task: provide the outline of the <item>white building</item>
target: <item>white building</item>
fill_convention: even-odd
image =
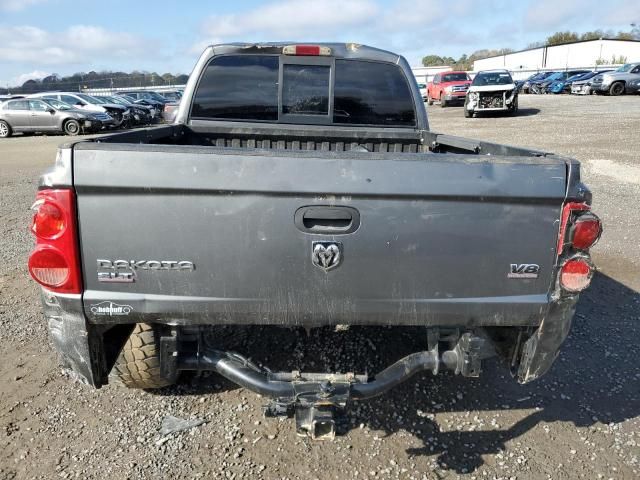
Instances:
[[[531,72],[542,70],[591,69],[598,64],[609,65],[613,64],[613,58],[625,57],[627,63],[640,61],[640,41],[634,40],[599,39],[600,40],[581,41],[558,45],[529,49],[479,60],[474,62],[474,71],[503,68],[512,71],[515,78],[520,78]]]
[[[453,69],[449,66],[432,66],[430,67],[413,67],[412,70],[416,79],[417,83],[423,83],[425,84],[431,81],[432,79],[437,73],[450,71]]]

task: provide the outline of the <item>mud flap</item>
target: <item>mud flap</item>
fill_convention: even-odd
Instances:
[[[574,296],[561,298],[555,302],[551,303],[549,310],[536,332],[524,343],[521,359],[517,373],[518,382],[524,384],[536,380],[549,370],[558,356],[559,349],[565,340],[569,332],[578,297]]]

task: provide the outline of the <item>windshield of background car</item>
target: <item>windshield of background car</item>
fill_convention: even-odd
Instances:
[[[587,74],[583,73],[579,73],[579,74],[574,75],[567,78],[567,82],[582,80]]]
[[[149,94],[149,98],[159,101],[164,102],[168,101],[167,100],[167,98],[163,97],[163,96],[154,92],[150,92]]]
[[[442,77],[442,82],[443,82],[466,81],[470,79],[466,73],[455,73],[453,74],[444,74]]]
[[[126,106],[127,106],[131,103],[121,97],[107,97],[107,99],[114,103],[119,104]]]
[[[556,72],[546,78],[545,81],[550,81],[559,80],[563,78],[564,74],[561,72]]]
[[[504,85],[508,85],[514,82],[513,81],[509,73],[505,72],[488,72],[484,73],[478,73],[475,77],[472,83],[472,86],[481,86]]]
[[[81,94],[77,94],[77,96],[86,102],[92,104],[98,103],[95,98],[92,97],[87,95]]]
[[[632,70],[635,65],[636,64],[624,64],[614,71],[619,72],[628,72]]]
[[[295,114],[295,123],[324,123],[331,124],[415,126],[416,119],[412,94],[406,78],[400,67],[394,64],[367,61],[336,59],[334,68],[329,62],[322,64],[282,63],[282,73],[279,56],[266,55],[227,55],[213,58],[205,70],[196,90],[191,114],[192,118],[283,122]],[[333,111],[331,111],[331,79],[332,73],[334,77],[333,96]],[[278,84],[282,74],[282,87]]]
[[[73,108],[72,106],[66,103],[53,99],[43,99],[43,100],[54,108],[58,110],[69,110]]]

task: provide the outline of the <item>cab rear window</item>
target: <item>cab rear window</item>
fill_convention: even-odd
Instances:
[[[412,127],[416,125],[416,117],[412,93],[406,77],[398,65],[380,62],[337,59],[333,61],[323,59],[321,64],[310,59],[309,64],[282,59],[276,55],[227,55],[213,58],[203,73],[195,93],[191,114],[193,119],[212,119],[323,124],[338,124]]]
[[[401,69],[396,65],[384,63],[348,60],[336,60],[335,65],[336,75],[334,95],[335,101],[333,123],[372,125],[397,126],[415,126],[416,120],[413,99],[408,83]]]
[[[207,67],[196,92],[192,110],[192,117],[197,118],[274,121],[278,119],[278,87],[279,61],[278,56],[244,55],[224,56],[214,58]]]

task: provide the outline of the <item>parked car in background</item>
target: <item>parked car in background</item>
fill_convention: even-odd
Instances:
[[[572,82],[570,88],[570,93],[575,94],[584,95],[588,95],[593,93],[591,90],[591,83],[594,77],[600,74],[608,72],[613,70],[604,70],[600,71],[593,71],[586,74],[581,77],[577,80]]]
[[[520,91],[524,93],[530,93],[531,84],[543,80],[556,72],[540,72],[532,75],[523,82],[522,85],[517,85]]]
[[[122,125],[125,128],[142,125],[146,125],[150,123],[150,117],[144,106],[126,105],[121,102],[115,100],[108,96],[92,96],[103,105],[119,105],[127,108]]]
[[[638,80],[631,80],[627,86],[627,92],[630,94],[640,94],[640,79],[636,79]]]
[[[151,100],[157,103],[165,104],[170,102],[168,99],[154,91],[128,91],[126,92],[122,92],[122,94],[129,96],[137,100]]]
[[[442,108],[454,103],[462,104],[465,100],[466,93],[471,83],[471,80],[467,72],[458,71],[437,73],[427,87],[427,104],[432,105],[434,101],[439,101]]]
[[[41,98],[57,100],[75,107],[79,109],[94,112],[106,113],[113,119],[108,126],[118,127],[123,123],[125,114],[127,109],[121,105],[103,104],[91,96],[85,94],[72,92],[45,92],[31,95],[27,98]]]
[[[614,96],[621,95],[628,92],[627,87],[631,82],[640,79],[640,62],[636,63],[631,63],[623,65],[614,71],[598,75],[593,78],[591,88],[595,94],[608,94]]]
[[[418,83],[418,87],[423,100],[424,101],[426,101],[427,97],[427,84],[423,83]]]
[[[563,80],[557,80],[550,84],[547,88],[547,92],[555,94],[570,93],[571,89],[571,85],[574,81],[578,81],[583,79],[583,77],[587,77],[591,78],[590,75],[594,72],[587,72],[585,73],[579,73],[575,75],[569,77]]]
[[[134,99],[127,97],[114,95],[105,97],[111,101],[111,102],[120,104],[129,108],[134,112],[137,112],[143,124],[155,123],[160,118],[160,114],[154,107],[137,103],[135,103]]]
[[[555,72],[547,77],[541,80],[533,82],[530,88],[532,93],[541,94],[546,94],[551,84],[555,82],[564,81],[570,77],[580,74],[588,73],[588,70],[573,70],[567,71]]]
[[[162,117],[164,121],[168,123],[172,123],[175,119],[180,103],[168,103],[164,105],[162,113]]]
[[[16,95],[8,94],[6,95],[0,95],[0,102],[11,99],[22,98],[26,97],[24,96],[26,95]]]
[[[141,105],[149,107],[153,110],[152,114],[159,116],[163,110],[164,106],[167,102],[154,100],[150,98],[136,99],[138,98],[122,93],[117,93],[116,96],[121,97],[128,101],[138,105]]]
[[[99,131],[103,125],[113,121],[106,113],[84,111],[74,108],[70,105],[59,101],[36,98],[24,98],[5,101],[0,104],[0,138],[8,137],[17,132],[29,132],[58,133],[62,132],[68,135],[77,135],[84,132],[92,132]]]
[[[466,96],[464,107],[464,114],[466,118],[474,117],[478,112],[496,111],[508,113],[512,115],[516,114],[518,109],[518,89],[513,80],[510,74],[507,70],[489,70],[478,72],[475,76]]]
[[[182,92],[179,90],[174,90],[170,91],[162,91],[161,96],[165,98],[171,102],[175,102],[179,103],[182,97]]]

